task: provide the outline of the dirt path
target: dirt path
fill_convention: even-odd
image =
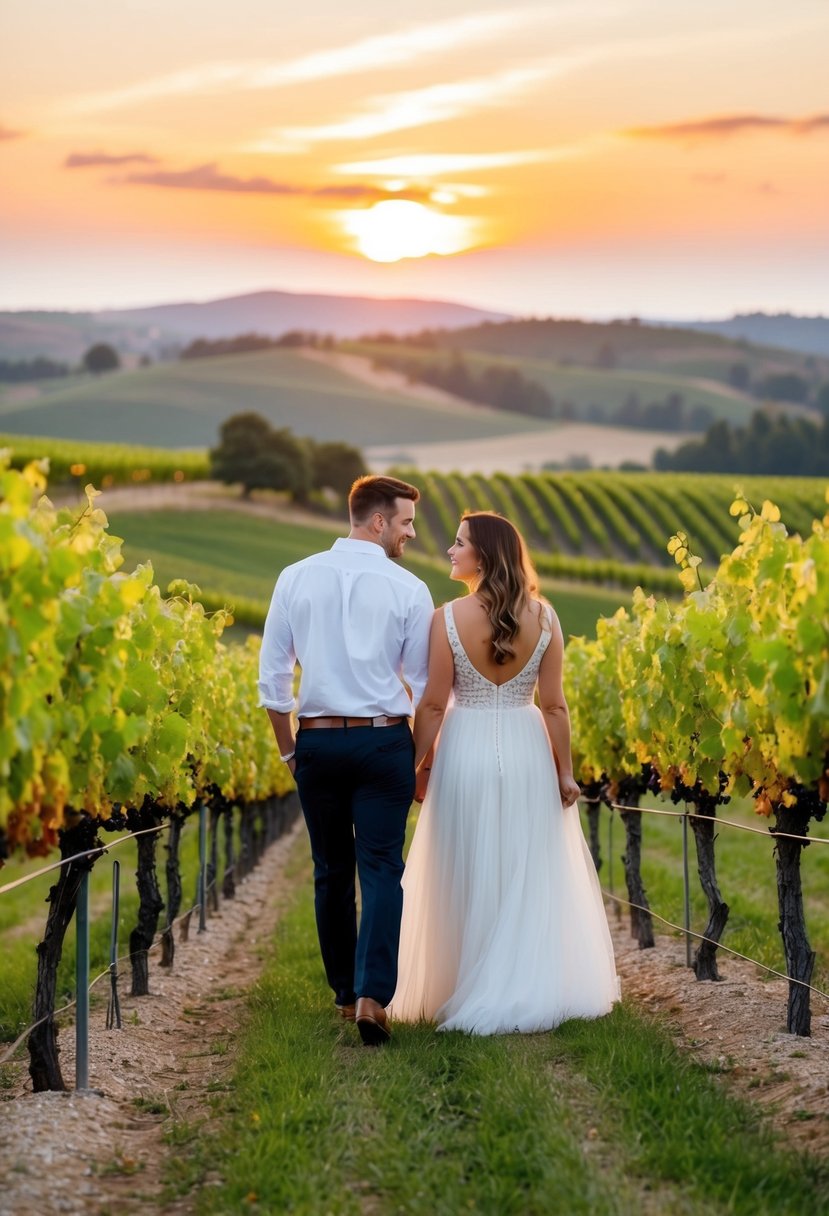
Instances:
[[[225,1088],[235,1063],[232,1048],[247,992],[261,972],[262,958],[293,884],[284,871],[295,842],[304,830],[301,818],[294,829],[272,845],[259,865],[237,889],[236,899],[223,902],[202,936],[192,923],[188,942],[177,944],[174,971],[167,975],[151,960],[151,996],[139,998],[128,997],[128,967],[122,966],[121,993],[122,1031],[105,1030],[106,1000],[102,984],[93,995],[90,1042],[90,1093],[31,1093],[25,1062],[5,1066],[0,1115],[0,1141],[3,1171],[0,1216],[51,1216],[52,1212],[99,1216],[117,1210],[133,1213],[187,1213],[193,1209],[189,1197],[166,1207],[160,1203],[165,1152],[164,1135],[211,1121],[216,1113],[210,1099]],[[61,1067],[68,1084],[74,1076],[74,1036],[71,1028],[60,1031]]]
[[[270,848],[259,866],[208,925],[208,931],[179,946],[172,975],[151,966],[151,997],[122,997],[123,1031],[106,1031],[104,997],[97,996],[92,1015],[90,1083],[101,1092],[32,1095],[23,1061],[1,1070],[5,1085],[0,1103],[0,1144],[5,1175],[0,1200],[0,1216],[103,1216],[115,1210],[181,1216],[193,1212],[193,1195],[162,1205],[166,1138],[209,1133],[212,1121],[221,1116],[220,1094],[228,1088],[235,1061],[233,1047],[247,992],[256,981],[276,923],[297,881],[306,881],[305,869],[287,878],[286,865],[303,831],[301,824]],[[665,1020],[682,1047],[718,1076],[727,1089],[760,1106],[769,1124],[784,1131],[786,1140],[819,1155],[829,1154],[829,1008],[813,997],[813,1038],[799,1039],[785,1033],[786,983],[762,980],[759,970],[739,960],[723,958],[721,983],[699,983],[685,965],[685,943],[677,937],[658,936],[655,949],[641,952],[629,935],[626,915],[619,920],[611,907],[610,918],[624,997]],[[594,1128],[589,1086],[562,1064],[553,1079],[584,1126],[584,1148],[601,1170],[603,1145]],[[671,1188],[658,1188],[638,1207],[645,1215],[675,1211]],[[74,1074],[74,1043],[71,1029],[61,1032],[62,1064],[67,1080]]]
[[[776,979],[764,979],[760,968],[721,953],[719,964],[721,982],[699,982],[686,965],[684,937],[657,935],[655,948],[642,951],[629,935],[627,911],[618,920],[615,909],[608,909],[623,994],[649,1012],[663,1016],[680,1044],[745,1100],[760,1105],[772,1126],[785,1129],[786,1140],[822,1156],[829,1155],[829,1003],[812,995],[812,1038],[799,1038],[786,1032],[787,982]]]

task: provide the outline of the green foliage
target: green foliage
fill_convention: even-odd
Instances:
[[[82,359],[82,363],[85,369],[94,374],[117,370],[120,366],[120,358],[116,350],[110,345],[106,343],[97,343],[87,349]]]
[[[574,734],[579,768],[593,779],[602,771],[614,781],[630,772],[630,756],[654,769],[663,790],[698,788],[715,795],[725,781],[727,791],[754,792],[759,813],[791,806],[811,790],[816,797],[810,812],[821,818],[829,791],[829,554],[829,513],[806,538],[786,533],[778,507],[766,499],[758,512],[740,497],[732,503],[731,514],[740,517],[739,543],[721,562],[712,580],[704,585],[686,533],[680,531],[668,542],[668,551],[678,565],[687,598],[677,606],[634,592],[632,614],[617,613],[613,628],[601,621],[595,643],[582,642],[568,648],[568,695],[577,725]],[[622,731],[602,720],[597,736],[592,715],[606,714],[604,703],[622,704]],[[604,733],[608,741],[603,752],[596,750]]]
[[[221,427],[219,445],[210,452],[211,474],[215,478],[226,483],[242,485],[244,493],[248,494],[254,489],[287,490],[295,500],[305,500],[311,487],[311,472],[309,454],[305,446],[287,428],[273,429],[266,419],[253,412],[232,415]]]
[[[773,419],[761,411],[756,411],[747,426],[733,429],[723,420],[714,424],[702,440],[686,442],[671,452],[659,448],[654,457],[654,468],[661,470],[742,473],[763,473],[808,476],[826,476],[829,471],[829,414],[820,425],[805,418],[791,419],[782,413]]]
[[[319,489],[330,489],[344,497],[347,496],[353,482],[368,471],[362,453],[355,447],[342,441],[317,443],[305,441],[310,444],[311,480],[313,487]]]
[[[0,434],[0,447],[10,450],[10,467],[21,469],[33,461],[47,460],[50,483],[70,483],[80,487],[90,481],[104,490],[116,485],[156,482],[180,482],[206,479],[210,473],[207,453],[138,447],[132,445],[88,442],[83,440],[60,439]]]
[[[189,807],[213,788],[233,800],[250,801],[289,789],[290,779],[277,757],[266,716],[256,708],[256,643],[226,648],[218,640],[231,615],[221,610],[209,618],[195,596],[199,590],[179,580],[163,598],[148,564],[123,574],[120,541],[108,533],[106,515],[95,505],[98,492],[88,485],[84,509],[56,511],[45,496],[45,471],[34,463],[19,473],[0,460],[0,758],[0,834],[9,848],[20,847],[32,854],[45,853],[55,843],[58,831],[81,814],[106,822],[117,803],[122,810],[141,807],[146,800],[167,808]]]

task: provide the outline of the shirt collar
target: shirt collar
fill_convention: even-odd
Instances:
[[[333,544],[332,549],[335,550],[364,553],[375,556],[387,557],[384,549],[379,545],[373,542],[350,538],[338,538]]]

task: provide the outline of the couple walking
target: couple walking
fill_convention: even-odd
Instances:
[[[396,478],[372,476],[355,481],[349,499],[351,533],[323,552],[282,570],[263,632],[259,687],[282,757],[294,774],[309,834],[314,867],[316,920],[325,972],[341,1017],[355,1021],[365,1045],[380,1045],[390,1038],[390,1016],[399,1021],[435,1020],[440,1028],[483,1034],[547,1030],[568,1018],[607,1014],[619,991],[600,888],[575,807],[579,790],[572,773],[568,711],[562,690],[563,637],[554,611],[541,599],[521,536],[507,520],[490,513],[466,513],[450,551],[451,577],[466,584],[469,594],[435,611],[425,584],[395,562],[413,537],[418,489]],[[405,870],[402,857],[406,820],[414,796],[423,804]],[[362,893],[358,930],[354,870]],[[298,695],[293,697],[296,660],[302,666]],[[414,737],[408,724],[415,706]]]

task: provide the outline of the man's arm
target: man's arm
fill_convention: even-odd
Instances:
[[[296,706],[293,690],[293,683],[296,658],[292,633],[286,611],[286,585],[281,575],[276,585],[264,627],[260,657],[258,686],[260,697],[259,705],[266,709],[273,728],[281,756],[290,756],[294,750],[294,737],[291,715]]]
[[[402,675],[405,682],[410,687],[414,707],[416,707],[422,696],[427,683],[428,674],[430,633],[434,612],[434,608],[430,594],[425,584],[420,583],[414,603],[410,609],[402,654]]]

